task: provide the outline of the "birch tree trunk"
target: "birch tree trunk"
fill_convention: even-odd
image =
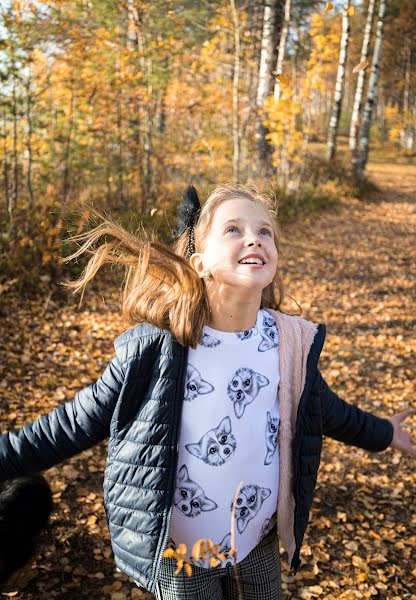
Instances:
[[[338,131],[345,81],[345,71],[347,56],[350,29],[348,12],[350,5],[350,0],[348,0],[343,9],[342,18],[342,31],[340,45],[340,51],[336,82],[333,100],[333,105],[329,125],[327,148],[327,160],[329,161],[334,158],[336,150],[336,140]]]
[[[6,125],[7,121],[5,105],[2,102],[2,122],[1,135],[3,142],[3,183],[5,198],[5,202],[6,210],[8,214],[9,220],[12,221],[13,217],[13,209],[9,189],[9,166],[7,146],[7,136]]]
[[[116,103],[117,113],[117,153],[116,157],[117,173],[117,202],[119,207],[122,207],[124,203],[124,182],[123,167],[124,169],[123,160],[123,132],[122,109],[121,97],[123,92],[118,86]]]
[[[350,126],[349,139],[349,146],[352,152],[355,153],[358,141],[359,122],[362,106],[366,69],[361,69],[358,74],[356,89]],[[375,8],[375,0],[369,0],[368,11],[362,46],[360,60],[360,64],[368,60],[370,45],[372,25],[373,24]]]
[[[402,147],[407,150],[412,150],[414,143],[414,125],[410,122],[409,105],[411,74],[411,44],[410,39],[408,39],[406,49],[406,58],[404,80],[403,103],[403,118],[404,126],[400,133],[400,143]]]
[[[29,75],[26,82],[26,110],[27,132],[27,154],[28,158],[27,169],[27,185],[29,200],[29,209],[33,208],[34,204],[34,200],[32,182],[32,166],[33,162],[32,141],[33,126],[32,121],[32,107],[31,84],[31,74],[29,70]]]
[[[233,177],[236,183],[239,183],[240,179],[239,175],[240,167],[240,141],[239,118],[239,91],[240,59],[240,30],[238,10],[236,7],[235,0],[230,0],[232,14],[234,27],[234,62],[233,85]]]
[[[18,124],[17,105],[16,84],[15,79],[13,83],[12,94],[13,104],[12,108],[13,120],[13,177],[12,210],[16,207],[18,201],[19,185],[18,175],[19,169],[19,165],[17,145],[17,141],[18,135],[17,130]]]
[[[274,84],[273,79],[274,75],[273,70],[277,56],[277,45],[280,35],[282,21],[282,17],[283,0],[266,0],[263,16],[263,22],[258,86],[257,90],[255,140],[256,148],[253,169],[256,174],[260,175],[267,171],[271,171],[271,165],[272,149],[266,138],[268,131],[263,124],[264,115],[263,108],[266,99],[273,91]]]
[[[276,68],[276,75],[282,74],[284,57],[285,53],[289,30],[290,25],[291,11],[291,0],[285,0],[283,25],[282,27],[279,44],[277,61]],[[277,102],[280,97],[280,81],[277,79],[275,79],[274,88],[274,97]]]
[[[65,143],[64,158],[63,181],[61,199],[62,203],[66,203],[69,191],[70,160],[70,155],[72,136],[74,113],[75,93],[74,88],[75,84],[74,80],[71,80],[71,94],[69,111],[67,135]]]
[[[368,157],[369,139],[371,121],[377,86],[383,37],[384,19],[386,8],[386,0],[380,0],[375,44],[374,47],[371,69],[368,86],[367,98],[363,116],[363,120],[360,134],[357,163],[354,166],[354,173],[357,180],[361,182],[364,177],[364,173]]]

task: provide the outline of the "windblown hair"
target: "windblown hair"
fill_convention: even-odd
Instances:
[[[87,252],[93,255],[78,280],[63,283],[75,292],[81,291],[81,301],[86,286],[105,263],[124,264],[127,268],[122,297],[122,314],[128,324],[133,325],[143,322],[149,322],[162,329],[169,329],[178,342],[195,349],[201,338],[203,327],[209,323],[210,310],[205,283],[190,264],[187,252],[189,229],[185,230],[179,238],[175,240],[171,248],[155,239],[142,228],[140,235],[133,235],[114,222],[100,215],[103,221],[100,225],[85,233],[71,237],[77,241],[82,240],[83,244],[76,252],[63,259],[67,262]],[[202,206],[195,228],[195,252],[203,252],[217,206],[228,200],[242,197],[263,206],[271,219],[277,251],[279,236],[273,199],[241,184],[222,184],[215,188]],[[283,284],[277,271],[274,280],[262,291],[261,306],[278,310],[283,300]],[[113,238],[94,249],[94,245],[103,237]]]

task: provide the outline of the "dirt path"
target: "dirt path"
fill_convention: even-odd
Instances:
[[[283,271],[288,293],[302,306],[303,317],[327,324],[327,338],[320,365],[329,384],[347,401],[379,415],[389,416],[415,403],[416,299],[415,235],[416,231],[416,166],[370,164],[369,173],[380,188],[370,203],[344,199],[332,211],[308,217],[283,229]],[[303,566],[295,578],[289,574],[285,560],[282,564],[283,587],[286,598],[373,598],[403,600],[416,597],[414,559],[416,544],[416,482],[414,462],[389,451],[375,455],[326,439],[316,496],[302,554]],[[0,416],[5,429],[16,428],[67,399],[96,377],[113,354],[112,340],[124,328],[116,310],[117,299],[115,295],[104,305],[90,296],[85,309],[76,312],[76,304],[59,307],[34,303],[4,313],[5,337],[0,353],[0,363],[5,365],[0,382],[1,399]],[[46,472],[55,493],[56,509],[39,558],[29,574],[34,577],[24,591],[13,597],[25,600],[90,598],[120,600],[143,597],[127,577],[115,572],[102,505],[102,475],[106,452],[105,443]]]
[[[416,306],[416,166],[370,164],[369,174],[379,188],[371,202],[345,199],[332,212],[310,217],[285,229],[286,263],[285,272],[289,292],[302,305],[304,317],[327,324],[327,337],[321,361],[321,368],[328,382],[337,393],[346,400],[378,415],[388,416],[415,406]],[[284,574],[290,597],[351,598],[369,597],[399,599],[416,597],[415,573],[408,560],[416,551],[416,513],[413,500],[416,492],[415,462],[408,458],[401,458],[391,451],[375,455],[326,439],[312,521],[309,527],[304,558],[317,574],[318,586],[306,587]]]

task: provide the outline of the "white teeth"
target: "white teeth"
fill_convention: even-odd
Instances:
[[[256,264],[263,265],[263,261],[260,259],[252,258],[254,259],[248,259],[244,261],[239,261],[241,265],[242,264]]]

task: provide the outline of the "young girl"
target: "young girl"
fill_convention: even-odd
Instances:
[[[300,563],[299,556],[313,498],[324,435],[370,451],[382,451],[390,446],[415,457],[415,443],[401,427],[405,413],[386,418],[377,417],[345,402],[329,389],[317,366],[325,335],[325,327],[279,311],[284,292],[278,273],[278,234],[271,202],[266,198],[241,185],[221,185],[214,190],[201,209],[194,187],[189,189],[179,212],[180,220],[173,250],[156,241],[141,241],[109,221],[80,238],[87,240],[74,257],[89,249],[102,235],[115,237],[95,250],[81,279],[71,286],[82,291],[104,262],[125,263],[129,268],[124,291],[123,312],[134,325],[115,340],[115,356],[98,381],[77,393],[75,399],[15,432],[0,437],[0,480],[46,469],[108,437],[108,457],[104,481],[105,508],[117,567],[160,599],[217,600],[221,599],[274,600],[280,598],[278,539],[282,542],[295,573]],[[227,559],[214,568],[201,557],[191,556],[193,544],[200,538],[211,538]],[[187,548],[186,559],[193,563],[192,576],[174,574],[175,560],[161,557],[167,547],[176,548],[184,542]],[[238,589],[227,553],[231,543],[231,506],[238,486],[234,520]]]

